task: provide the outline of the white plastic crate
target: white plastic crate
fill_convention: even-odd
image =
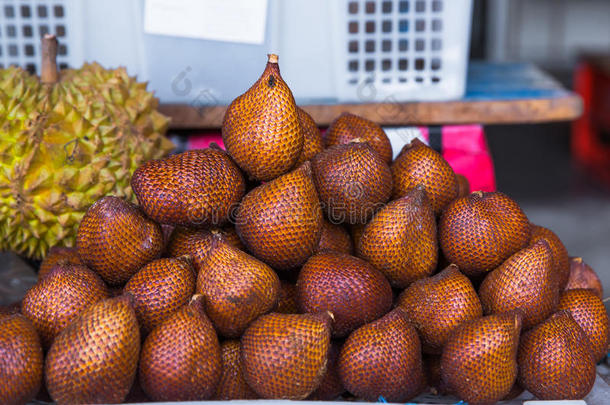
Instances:
[[[108,67],[126,66],[130,74],[137,74],[140,80],[146,80],[163,102],[195,105],[228,103],[248,88],[263,70],[267,52],[279,53],[282,74],[300,103],[442,100],[459,98],[464,94],[472,0],[267,0],[265,38],[261,44],[232,42],[182,36],[152,34],[145,31],[145,9],[154,0],[3,0],[0,5],[0,63],[4,66],[14,63],[39,73],[40,35],[46,32],[57,33],[60,44],[59,66],[78,67],[85,61],[97,61]],[[174,0],[173,4],[188,4],[189,0]],[[222,0],[226,5],[239,0]],[[197,0],[208,3],[221,0]]]

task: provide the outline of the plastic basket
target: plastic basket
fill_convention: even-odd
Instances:
[[[60,43],[59,67],[76,67],[87,61],[97,61],[108,67],[126,66],[129,73],[150,82],[150,87],[164,103],[203,104],[226,104],[247,89],[260,75],[268,52],[279,53],[282,74],[300,103],[442,100],[459,98],[464,95],[472,0],[268,0],[264,43],[251,44],[145,33],[144,17],[147,0],[56,0],[49,2],[38,0],[3,0],[0,4],[0,65],[15,64],[39,73],[40,36],[47,32],[56,33]]]

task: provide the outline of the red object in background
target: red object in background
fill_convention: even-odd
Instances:
[[[610,186],[610,55],[603,57],[585,57],[575,70],[574,81],[574,89],[583,99],[583,115],[573,123],[571,141],[572,155],[575,161],[589,171],[594,176]]]
[[[468,178],[472,191],[496,191],[495,175],[492,158],[488,148],[483,127],[479,125],[457,125],[455,126],[431,127],[418,127],[414,135],[419,137],[425,142],[442,154],[456,172]],[[198,149],[207,147],[213,142],[224,148],[220,131],[211,131],[190,136],[188,142],[188,149]],[[392,145],[395,149],[403,145]],[[405,144],[411,139],[404,139]]]

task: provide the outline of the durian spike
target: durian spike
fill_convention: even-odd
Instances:
[[[57,54],[58,42],[55,35],[45,34],[42,39],[41,82],[45,84],[52,84],[57,83],[59,77],[56,60]]]

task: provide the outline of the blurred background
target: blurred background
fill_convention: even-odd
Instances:
[[[281,69],[297,100],[322,127],[329,125],[328,111],[357,110],[389,128],[396,154],[406,139],[397,128],[414,128],[429,141],[435,132],[464,139],[483,135],[480,154],[490,154],[493,165],[485,166],[489,176],[482,188],[497,188],[518,200],[532,221],[555,230],[573,256],[582,256],[601,276],[605,290],[610,292],[610,1],[604,0],[247,0],[52,0],[0,0],[0,66],[16,64],[39,74],[39,37],[52,32],[59,38],[59,68],[78,67],[85,61],[97,61],[107,67],[126,66],[129,73],[147,81],[161,101],[163,112],[172,116],[171,136],[183,147],[194,146],[192,139],[217,138],[224,106],[258,78],[268,52],[279,52]],[[454,125],[475,125],[468,130]]]

